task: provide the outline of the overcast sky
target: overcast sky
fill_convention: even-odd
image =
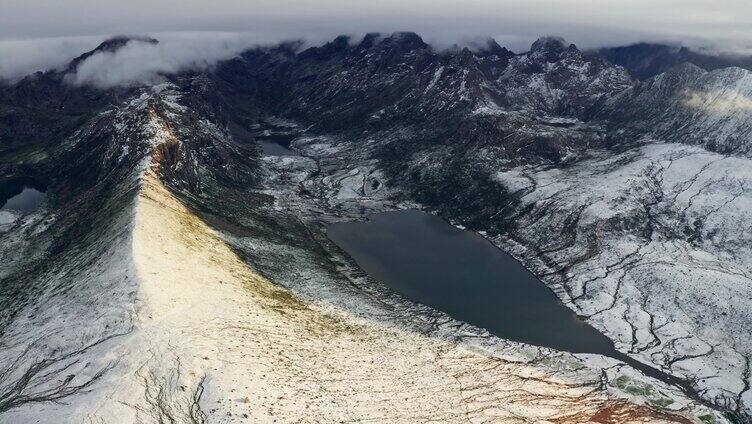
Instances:
[[[516,51],[523,51],[540,35],[559,35],[583,48],[647,41],[682,42],[686,44],[718,46],[728,50],[749,48],[752,41],[752,0],[472,0],[458,1],[436,0],[65,0],[0,0],[0,76],[11,77],[45,67],[56,66],[114,34],[149,34],[161,39],[196,40],[211,32],[206,38],[217,42],[224,37],[235,43],[268,43],[287,38],[305,38],[317,43],[341,33],[358,35],[368,32],[416,31],[434,45],[443,46],[481,36],[490,36]],[[198,53],[215,49],[205,42],[204,48],[193,48]],[[222,58],[238,46],[232,43],[232,47],[217,57]]]

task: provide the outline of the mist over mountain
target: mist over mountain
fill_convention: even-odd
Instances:
[[[641,42],[711,48],[729,52],[750,51],[752,6],[741,0],[725,0],[717,2],[663,0],[647,6],[636,7],[632,1],[589,2],[578,0],[547,1],[543,0],[471,0],[460,5],[455,2],[415,0],[409,2],[390,0],[377,2],[329,0],[314,1],[220,0],[209,4],[197,1],[181,2],[171,0],[156,2],[141,0],[126,2],[72,0],[64,4],[47,0],[6,0],[0,21],[0,78],[13,79],[35,71],[62,66],[69,60],[114,34],[146,34],[165,43],[182,40],[184,45],[174,47],[184,51],[194,49],[193,44],[203,45],[211,50],[224,48],[220,44],[245,40],[244,48],[301,39],[318,46],[343,33],[360,39],[366,32],[389,33],[403,31],[417,31],[429,44],[441,49],[490,37],[515,52],[524,52],[539,36],[560,35],[586,50],[604,47],[624,46]],[[207,49],[196,46],[193,62],[210,61],[214,59]]]

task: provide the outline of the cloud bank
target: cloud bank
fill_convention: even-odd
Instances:
[[[77,81],[105,84],[109,81],[137,80],[147,73],[150,77],[190,66],[209,66],[212,62],[235,55],[241,48],[295,38],[303,38],[317,43],[340,34],[361,34],[368,32],[416,31],[427,41],[440,47],[476,37],[491,37],[515,51],[524,51],[540,35],[560,35],[584,48],[623,44],[641,41],[679,42],[736,51],[749,48],[752,41],[752,2],[744,0],[468,0],[460,2],[445,0],[215,0],[99,0],[4,0],[0,17],[0,78],[15,78],[25,73],[58,66],[112,34],[144,34],[160,39],[158,47],[144,49],[130,48],[122,56],[100,57],[87,66]],[[117,65],[101,78],[92,70]],[[141,71],[132,64],[143,64]]]
[[[0,79],[15,80],[32,72],[56,68],[66,63],[83,52],[93,49],[106,37],[99,36],[97,37],[76,37],[46,38],[22,40],[0,40]]]
[[[204,33],[180,33],[178,34],[162,34],[159,43],[155,44],[137,40],[130,41],[123,47],[114,52],[100,52],[91,56],[79,64],[77,72],[66,76],[66,82],[75,85],[91,85],[102,88],[150,83],[156,83],[162,80],[164,74],[172,74],[189,69],[207,69],[219,61],[232,58],[258,41],[255,37],[241,34]]]
[[[0,38],[28,38],[121,33],[143,33],[189,31],[222,31],[263,33],[273,36],[296,33],[333,35],[337,33],[408,30],[440,37],[445,34],[451,37],[458,34],[493,36],[498,35],[529,36],[542,33],[558,33],[581,44],[598,44],[600,40],[615,40],[643,36],[670,38],[705,38],[744,42],[752,39],[752,2],[744,0],[467,0],[459,2],[452,0],[139,0],[122,1],[118,0],[3,0],[0,22]]]

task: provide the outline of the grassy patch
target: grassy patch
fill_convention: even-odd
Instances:
[[[188,213],[179,213],[180,225],[180,231],[179,235],[182,241],[188,246],[194,248],[198,248],[206,245],[206,237],[207,236],[204,223],[197,217]]]
[[[646,398],[651,405],[658,408],[665,408],[674,403],[674,401],[661,392],[654,389],[653,386],[646,383],[635,381],[628,377],[623,375],[613,380],[612,385],[620,389],[629,394]]]
[[[717,420],[716,422],[715,416],[707,414],[709,415],[703,415],[698,417],[701,422],[705,424],[716,424]]]
[[[661,397],[657,398],[648,400],[650,404],[656,407],[664,409],[670,405],[674,402],[672,399],[665,397]]]

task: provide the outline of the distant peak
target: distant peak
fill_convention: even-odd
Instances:
[[[406,42],[418,42],[422,43],[423,41],[421,37],[417,33],[408,31],[400,31],[392,33],[391,38],[401,41]]]
[[[83,54],[74,59],[69,65],[67,71],[73,71],[77,68],[79,64],[93,55],[98,53],[107,52],[112,53],[126,46],[128,43],[133,42],[149,44],[153,45],[158,43],[158,40],[147,36],[129,36],[121,35],[109,38],[101,43],[94,49]]]
[[[707,71],[691,62],[686,61],[672,67],[668,72],[675,75],[691,75],[696,76],[701,75],[706,73]]]
[[[425,48],[428,46],[419,35],[413,32],[395,32],[390,36],[383,40],[391,44],[395,44],[409,50]]]
[[[550,51],[557,50],[561,51],[566,49],[566,42],[563,37],[549,36],[545,36],[540,38],[533,43],[531,47],[531,52],[542,51]]]
[[[375,46],[384,36],[383,34],[375,32],[367,33],[355,46],[356,50],[360,51],[367,50]]]
[[[480,56],[488,56],[509,57],[514,56],[514,53],[503,47],[498,44],[495,39],[491,38],[487,38],[477,46],[473,46],[476,53]]]
[[[308,48],[300,54],[302,58],[316,58],[320,60],[327,60],[332,58],[338,54],[349,51],[351,38],[346,35],[340,35],[333,40],[321,46]]]
[[[110,38],[106,40],[93,50],[93,52],[110,51],[115,51],[123,47],[130,42],[137,42],[151,44],[157,44],[158,40],[151,37],[145,36],[132,36],[118,35]]]
[[[570,54],[577,54],[580,52],[574,44],[567,45],[566,41],[560,37],[547,36],[540,38],[532,44],[530,52],[531,58],[550,62],[555,62],[561,59],[563,55]]]

